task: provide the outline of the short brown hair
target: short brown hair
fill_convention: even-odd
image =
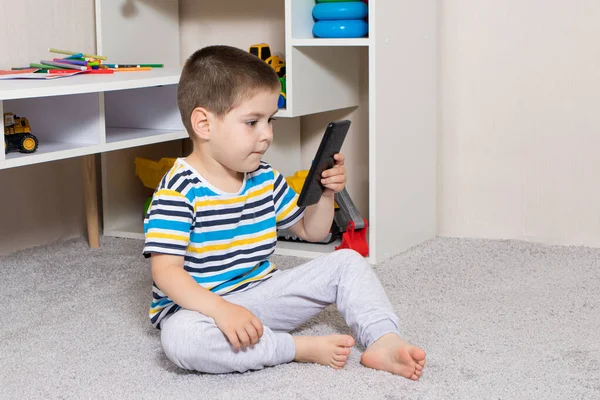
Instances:
[[[192,112],[196,107],[202,107],[220,117],[224,116],[243,101],[251,97],[262,90],[273,91],[280,90],[281,85],[274,69],[258,57],[240,49],[234,47],[218,45],[205,47],[197,51],[187,59],[181,74],[177,94],[178,104],[184,125],[189,134],[193,133],[190,120]]]

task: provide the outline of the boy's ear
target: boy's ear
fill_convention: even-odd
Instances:
[[[209,112],[205,109],[201,107],[197,107],[192,111],[191,118],[191,124],[194,131],[195,135],[201,139],[206,140],[210,140],[210,133]]]

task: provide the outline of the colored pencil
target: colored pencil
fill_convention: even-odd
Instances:
[[[53,66],[58,67],[60,67],[60,69],[71,69],[84,71],[88,69],[88,67],[87,66],[71,65],[73,64],[55,62],[53,61],[43,60],[42,59],[41,64]]]
[[[62,50],[53,48],[49,48],[49,52],[53,53],[71,55],[82,55],[85,57],[89,57],[101,60],[105,60],[108,58],[107,57],[99,55],[90,54],[65,50]]]

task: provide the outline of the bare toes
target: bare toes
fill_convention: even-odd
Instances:
[[[337,355],[347,355],[348,353],[348,349],[344,347],[338,347],[340,348],[336,348],[335,353]]]
[[[347,356],[345,355],[339,355],[337,354],[333,356],[333,358],[334,360],[340,362],[346,362],[347,360]]]
[[[332,364],[334,367],[335,368],[339,369],[343,368],[346,363],[346,361],[333,361]]]
[[[423,370],[423,366],[422,366],[418,364],[415,366],[417,372],[418,370],[419,372]]]

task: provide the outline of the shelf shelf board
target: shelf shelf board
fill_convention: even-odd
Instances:
[[[319,244],[283,241],[279,240],[277,244],[275,254],[279,255],[300,257],[307,258],[316,258],[322,255],[330,253],[334,251],[336,246],[339,246],[340,242],[339,240],[333,242],[329,244]],[[127,223],[105,231],[103,236],[117,237],[144,240],[143,227],[141,219],[138,223]]]
[[[372,42],[370,38],[296,38],[298,39],[292,39],[291,45],[295,47],[305,47],[328,46],[330,47],[335,46],[370,46]]]
[[[141,146],[151,144],[180,139],[184,139],[188,137],[186,130],[169,130],[147,129],[121,128],[107,128],[106,133],[106,145],[103,146],[105,151],[110,151],[124,148]]]
[[[69,143],[53,141],[43,141],[39,146],[35,153],[26,154],[15,152],[6,154],[6,159],[2,168],[9,168],[33,164],[92,154],[97,152],[99,145],[97,144],[73,143]]]
[[[48,80],[12,79],[0,81],[0,100],[5,100],[40,97],[87,93],[91,93],[167,85],[179,83],[181,68],[157,68],[150,71],[130,72],[123,72],[111,74],[89,75],[84,74]]]
[[[340,245],[341,241],[337,240],[329,244],[319,244],[303,242],[294,242],[279,240],[276,249],[275,254],[279,255],[300,257],[307,258],[315,258],[335,251],[335,247]]]
[[[277,118],[287,118],[292,117],[291,111],[287,109],[279,109],[279,110],[275,115],[274,117]]]

